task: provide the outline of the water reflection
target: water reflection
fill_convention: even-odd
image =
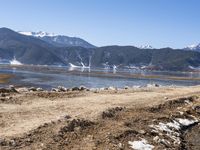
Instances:
[[[11,67],[4,67],[4,68],[0,66],[0,73],[14,74],[16,76],[12,79],[11,79],[9,84],[12,84],[22,86],[35,86],[39,87],[48,88],[55,87],[60,85],[68,87],[78,86],[83,85],[89,87],[103,87],[114,86],[118,87],[131,86],[143,86],[147,84],[154,83],[162,85],[182,85],[187,86],[192,85],[196,85],[200,84],[200,80],[181,80],[161,78],[142,78],[142,76],[153,76],[157,75],[159,76],[174,77],[195,78],[200,78],[200,73],[196,72],[190,73],[192,72],[173,72],[149,71],[134,69],[129,69],[109,68],[103,69],[105,68],[95,68],[89,69],[91,68],[77,67],[50,67],[46,67],[39,68],[41,67],[33,68],[29,67],[25,68]]]
[[[69,66],[68,71],[77,71],[86,72],[90,72],[92,70],[90,68],[78,67],[70,67]]]

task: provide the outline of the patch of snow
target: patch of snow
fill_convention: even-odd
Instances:
[[[190,50],[195,50],[199,48],[200,46],[200,44],[194,44],[190,45],[183,49]]]
[[[160,135],[160,133],[164,134],[173,140],[174,144],[180,144],[180,132],[183,127],[185,127],[195,124],[193,123],[197,123],[199,122],[196,118],[192,119],[187,119],[177,118],[171,122],[165,123],[160,122],[158,125],[148,125],[152,128],[152,132],[159,133]]]
[[[192,103],[188,100],[183,101],[187,104],[191,104]]]
[[[14,59],[10,61],[10,64],[13,65],[22,65],[21,61],[20,63],[14,56]]]
[[[101,64],[105,67],[103,68],[106,69],[106,70],[111,68],[110,67],[108,64],[108,62]]]
[[[17,33],[19,33],[27,36],[32,36],[32,32],[25,32],[21,31]]]
[[[158,125],[150,125],[150,127],[151,127],[157,130],[157,131],[161,131],[170,132],[171,133],[172,132],[168,127],[166,124],[160,122]]]
[[[194,70],[200,70],[200,67],[194,67],[189,65],[188,68]]]
[[[149,66],[142,65],[144,66],[141,66],[141,69],[145,69]]]
[[[84,63],[81,62],[81,65],[83,66],[78,66],[71,63],[69,63],[70,67],[75,68],[91,68],[89,66],[85,66]]]
[[[113,65],[113,73],[116,73],[117,69],[117,66],[115,65]]]
[[[129,146],[133,149],[138,150],[151,150],[155,147],[152,145],[148,144],[148,142],[144,139],[140,140],[142,141],[132,141],[134,142],[130,141],[127,143],[132,146]]]
[[[177,122],[173,120],[173,122],[170,122],[166,124],[167,126],[171,128],[175,128],[176,130],[180,130],[180,124]]]
[[[41,37],[48,36],[52,37],[57,36],[57,35],[53,33],[49,33],[41,31],[37,32],[29,32],[19,31],[18,33],[28,36]]]
[[[170,138],[174,141],[174,143],[180,144],[180,137],[179,139],[180,133],[178,131],[181,129],[180,124],[176,121],[172,121],[174,122],[162,123],[161,122],[157,125],[150,125],[151,129],[152,128],[154,129],[151,131],[158,133],[163,132]]]
[[[137,48],[144,49],[152,49],[154,48],[150,45],[143,45]]]
[[[189,126],[193,124],[198,122],[198,120],[194,119],[186,119],[178,118],[177,120],[181,125],[185,126]]]

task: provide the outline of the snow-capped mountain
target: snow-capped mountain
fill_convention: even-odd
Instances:
[[[41,37],[48,36],[52,37],[53,36],[57,36],[57,35],[53,33],[49,33],[41,31],[37,32],[29,32],[19,31],[18,33],[28,36]]]
[[[59,35],[57,36],[48,36],[40,37],[40,39],[45,41],[56,46],[61,46],[70,47],[77,46],[87,48],[94,48],[95,46],[80,38],[75,37],[71,37]]]
[[[82,47],[88,43],[80,43],[81,39],[77,38],[73,38],[65,36],[50,36],[36,37],[29,33],[30,36],[21,35],[10,29],[6,28],[0,28],[0,63],[9,64],[20,65],[22,64],[39,65],[69,66],[76,67],[76,66],[84,68],[93,67],[113,68],[113,72],[114,71],[119,68],[138,69],[156,70],[186,71],[200,70],[200,51],[189,51],[178,49],[167,48],[159,49],[140,49],[134,46],[108,46],[93,48],[91,49]],[[62,43],[66,45],[59,47],[52,45],[55,44],[62,45]],[[75,44],[84,45],[79,47],[70,46]],[[71,44],[68,48],[66,43],[67,43]],[[52,42],[54,44],[48,44]]]
[[[150,45],[143,45],[137,48],[144,49],[155,49]]]
[[[196,51],[200,51],[200,44],[194,44],[189,46],[188,45],[185,49],[184,47],[184,50],[191,50]]]
[[[18,32],[18,33],[28,36],[32,36],[40,39],[50,44],[57,46],[66,47],[70,47],[77,46],[87,48],[94,48],[95,46],[80,38],[76,37],[72,37],[61,35],[57,35],[53,33],[49,33],[41,31],[37,32],[27,32],[22,31]]]

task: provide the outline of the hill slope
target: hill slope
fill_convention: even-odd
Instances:
[[[200,52],[190,51],[176,50],[168,48],[160,49],[141,49],[136,47],[130,46],[109,46],[97,48],[71,47],[63,47],[54,45],[34,37],[30,36],[26,36],[18,33],[6,28],[0,28],[0,60],[5,60],[3,59],[11,60],[15,57],[19,61],[24,64],[45,65],[69,65],[69,63],[80,66],[84,64],[85,66],[98,67],[108,67],[112,68],[114,66],[120,68],[133,68],[148,69],[161,70],[188,71],[192,69],[197,69],[200,65]]]
[[[44,32],[40,31],[41,32],[18,32],[21,34],[35,37],[40,39],[50,44],[61,47],[69,47],[78,46],[86,48],[94,48],[95,46],[84,40],[80,38],[76,37],[72,37],[61,35],[57,35]]]

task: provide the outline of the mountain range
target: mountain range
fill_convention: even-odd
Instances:
[[[40,39],[50,44],[57,46],[63,47],[67,47],[78,46],[86,48],[94,48],[95,46],[80,38],[76,37],[72,37],[61,35],[57,35],[52,33],[42,32],[43,31],[35,32],[25,32],[19,31],[18,33],[29,36],[32,36]]]
[[[176,49],[168,48],[156,49],[149,46],[140,48],[132,46],[114,46],[96,47],[84,40],[80,38],[74,38],[66,36],[62,36],[53,34],[48,34],[44,32],[37,33],[35,32],[16,32],[10,29],[6,28],[0,28],[0,61],[4,62],[6,60],[10,61],[15,59],[23,64],[42,65],[55,65],[70,66],[68,65],[87,67],[94,67],[117,68],[142,69],[161,70],[184,71],[199,70],[200,62],[200,53],[189,49]]]
[[[191,45],[183,49],[186,50],[199,51],[200,53],[200,44],[195,44]]]

